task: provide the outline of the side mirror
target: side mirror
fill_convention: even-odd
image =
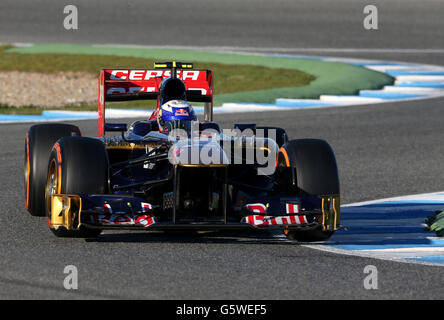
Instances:
[[[154,140],[168,142],[169,140],[168,135],[162,133],[151,131],[143,137],[143,139],[144,141],[149,140]]]
[[[236,123],[235,125],[234,123],[234,128],[243,131],[247,129],[249,129],[253,130],[254,133],[256,129],[256,124],[250,123]]]
[[[127,131],[127,124],[125,123],[105,123],[104,125],[104,129],[105,131],[114,132],[123,132]]]

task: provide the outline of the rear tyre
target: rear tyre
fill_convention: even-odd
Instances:
[[[289,139],[287,134],[285,130],[281,128],[277,127],[258,126],[257,128],[256,126],[256,130],[260,129],[264,130],[264,138],[269,138],[273,137],[270,131],[273,130],[275,131],[275,140],[279,148],[283,146]]]
[[[332,149],[326,141],[315,139],[299,139],[290,141],[283,145],[279,152],[277,166],[278,164],[277,178],[280,188],[281,193],[291,195],[306,196],[310,195],[325,196],[339,196],[340,192],[338,171],[335,157]],[[323,231],[320,227],[316,229],[304,231],[287,231],[286,235],[288,239],[306,242],[315,241],[324,241],[331,237],[334,231]]]
[[[57,141],[52,150],[50,156],[49,161],[45,195],[46,201],[46,213],[49,227],[54,234],[59,237],[96,237],[103,231],[99,229],[94,229],[82,228],[78,230],[67,230],[63,227],[54,228],[51,223],[51,194],[105,194],[108,190],[108,160],[106,148],[100,140],[92,138],[80,137],[66,137]]]
[[[26,134],[25,145],[25,161],[24,165],[25,181],[25,204],[29,213],[34,216],[45,216],[45,188],[47,176],[48,160],[51,150],[55,142],[59,139],[66,136],[80,136],[81,132],[77,126],[65,124],[39,124],[32,126]]]

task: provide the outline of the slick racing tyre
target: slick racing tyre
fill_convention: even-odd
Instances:
[[[108,192],[108,161],[107,152],[103,143],[98,139],[82,137],[65,137],[56,142],[50,154],[47,172],[47,177],[45,193],[46,205],[46,212],[48,224],[52,232],[59,237],[96,237],[101,233],[101,229],[94,229],[82,228],[78,230],[68,230],[63,227],[55,228],[51,222],[51,195],[56,194],[104,194]]]
[[[283,145],[279,152],[277,164],[278,168],[278,182],[281,192],[290,195],[306,196],[310,195],[325,196],[339,196],[340,192],[337,166],[334,154],[332,149],[326,141],[315,139],[299,139],[297,140],[292,140]],[[323,231],[320,227],[317,229],[302,231],[291,230],[286,233],[287,239],[302,241],[320,241],[327,240],[333,233],[333,231]]]
[[[38,124],[31,127],[26,135],[25,144],[24,182],[25,190],[25,202],[26,208],[31,215],[36,216],[45,216],[45,188],[47,176],[47,172],[49,155],[54,144],[59,139],[66,136],[81,136],[79,128],[73,125],[63,124]]]

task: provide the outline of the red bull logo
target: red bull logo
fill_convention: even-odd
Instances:
[[[177,111],[176,109],[175,116],[189,116],[188,110],[184,109],[178,109]]]

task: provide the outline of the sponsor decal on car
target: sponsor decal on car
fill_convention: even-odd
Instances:
[[[249,224],[257,226],[264,225],[296,225],[307,224],[308,222],[305,215],[278,216],[251,215],[243,218],[243,222],[249,223]]]
[[[104,212],[107,213],[112,213],[112,208],[110,204],[104,204]]]
[[[286,213],[289,214],[299,213],[299,204],[295,203],[286,203]]]
[[[167,78],[171,76],[171,70],[107,70],[106,80],[123,81],[149,81],[158,80],[163,78]],[[206,71],[193,70],[191,71],[177,70],[177,77],[184,81],[206,81]]]
[[[107,87],[106,92],[107,95],[118,94],[130,94],[143,93],[158,92],[158,83],[152,82],[129,82],[115,83],[111,82],[107,83]],[[195,83],[191,82],[186,83],[187,90],[196,90],[200,91],[202,95],[206,95],[211,94],[211,90],[203,84],[199,82]]]
[[[152,205],[148,203],[142,202],[141,204],[142,210],[143,212],[147,212],[153,209],[153,206]]]
[[[99,225],[136,225],[147,227],[155,223],[154,217],[147,215],[132,216],[128,215],[116,214],[105,214],[103,215],[97,215],[91,217],[92,223]]]
[[[255,213],[266,213],[267,211],[267,206],[261,203],[255,203],[253,204],[248,204],[245,206],[248,211]]]

